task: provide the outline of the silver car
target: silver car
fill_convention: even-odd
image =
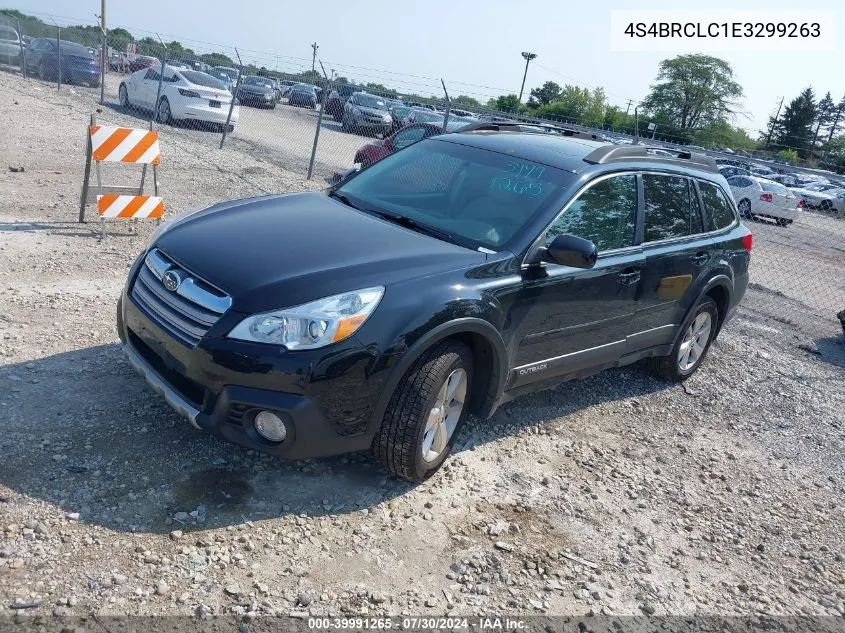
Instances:
[[[389,111],[387,102],[378,96],[363,92],[355,92],[345,104],[342,120],[342,127],[344,131],[351,131],[364,134],[381,134],[385,136],[389,134],[393,125],[393,120]]]
[[[0,24],[0,63],[9,64],[18,66],[22,66],[21,51],[21,41],[17,32],[14,28]]]

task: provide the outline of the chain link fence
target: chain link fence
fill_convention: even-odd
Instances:
[[[121,28],[111,33],[103,54],[102,33],[95,23],[79,26],[58,22],[29,31],[16,17],[0,14],[0,65],[7,71],[25,74],[29,80],[52,83],[90,94],[93,109],[102,99],[102,118],[107,121],[110,111],[136,119],[136,127],[170,127],[188,134],[212,150],[225,146],[275,164],[294,173],[331,183],[352,167],[364,167],[417,140],[472,123],[515,121],[538,125],[553,124],[595,134],[597,139],[617,143],[639,142],[657,147],[657,151],[678,151],[686,149],[642,126],[646,138],[634,139],[634,129],[589,127],[572,120],[538,118],[479,105],[497,93],[469,84],[391,73],[391,89],[378,82],[387,72],[319,62],[316,54],[308,60],[232,47],[195,43],[195,50],[152,33],[128,42]],[[751,281],[761,291],[758,305],[791,306],[793,311],[810,311],[834,322],[836,313],[845,309],[845,176],[696,148],[721,162],[745,222],[754,234]],[[356,76],[354,83],[340,73]]]

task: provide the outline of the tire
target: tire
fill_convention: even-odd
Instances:
[[[231,133],[234,132],[235,127],[233,124],[229,124],[227,129],[227,133]]]
[[[658,376],[666,380],[680,382],[690,377],[698,368],[706,356],[716,332],[719,316],[718,307],[712,298],[704,296],[690,312],[681,329],[681,333],[669,356],[655,357],[648,359],[649,369]],[[686,351],[691,348],[698,352],[694,361]],[[702,327],[705,323],[707,327],[706,334]],[[691,345],[687,341],[698,341]]]
[[[172,117],[168,99],[165,97],[161,97],[156,108],[156,114],[155,118],[157,123],[164,124],[170,124],[172,121]]]
[[[121,83],[119,87],[119,102],[122,108],[129,109],[131,106],[128,96],[128,91],[125,84]]]
[[[744,199],[739,202],[738,209],[741,217],[746,219],[753,220],[754,218],[753,214],[751,211],[751,204],[748,199]]]
[[[781,227],[783,227],[787,226],[790,222],[789,220],[782,218],[775,218],[776,224]]]
[[[44,61],[40,61],[37,67],[37,74],[40,79],[45,81],[49,80],[45,68]]]
[[[474,365],[472,353],[466,345],[456,341],[446,341],[425,352],[413,365],[398,384],[390,399],[380,428],[374,439],[372,449],[376,460],[393,474],[412,482],[424,481],[438,470],[448,456],[455,439],[467,415],[466,402],[472,383]],[[454,387],[450,402],[457,403],[445,407],[446,418],[440,413],[445,409],[437,403],[448,397],[447,387]]]

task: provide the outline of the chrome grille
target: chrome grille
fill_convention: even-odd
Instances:
[[[225,294],[180,266],[157,249],[153,249],[148,254],[131,290],[132,298],[147,314],[157,324],[186,345],[195,346],[211,327],[231,305],[231,299]],[[163,282],[164,276],[171,272],[179,282],[174,290],[168,289]]]

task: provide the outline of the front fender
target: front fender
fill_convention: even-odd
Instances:
[[[472,335],[481,336],[489,345],[491,352],[490,365],[490,377],[486,391],[480,401],[479,414],[482,418],[489,417],[495,409],[506,383],[509,366],[506,348],[499,331],[489,322],[475,317],[463,317],[442,323],[419,337],[409,348],[399,355],[399,360],[392,367],[389,374],[382,387],[380,395],[374,407],[368,430],[370,434],[375,434],[380,427],[386,410],[393,393],[404,375],[424,352],[449,337]]]

